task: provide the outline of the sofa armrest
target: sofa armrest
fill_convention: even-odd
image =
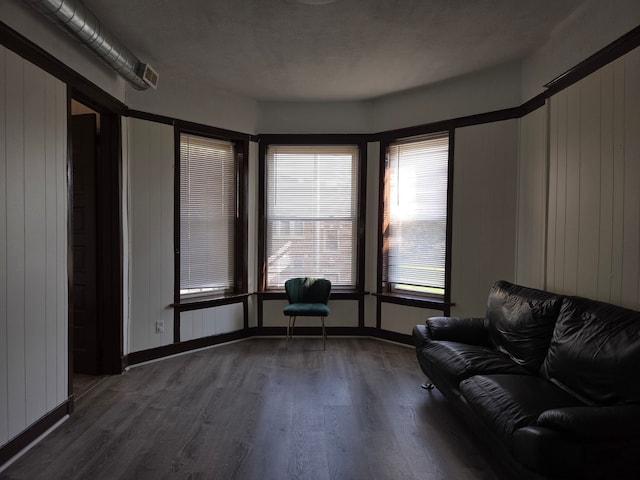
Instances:
[[[640,439],[638,428],[640,424],[640,405],[618,405],[614,406],[587,406],[560,408],[545,411],[537,418],[537,425],[566,432],[583,438],[620,440],[631,439]]]
[[[439,340],[452,341],[475,345],[487,346],[491,346],[486,320],[483,318],[461,317],[432,317],[426,320],[427,333],[432,340]]]
[[[539,426],[528,426],[513,431],[511,448],[515,459],[520,463],[533,470],[549,475],[571,477],[569,473],[581,467],[585,459],[579,442],[575,442],[569,437],[561,435],[555,430]]]

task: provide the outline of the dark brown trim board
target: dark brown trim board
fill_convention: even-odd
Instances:
[[[58,422],[73,411],[73,399],[70,397],[57,407],[42,417],[22,432],[0,448],[0,466],[6,463],[46,432]]]
[[[377,328],[360,326],[362,327],[326,327],[327,338],[329,342],[331,336],[371,337],[383,340],[390,341],[406,345],[413,345],[413,341],[412,336]],[[284,337],[286,334],[286,327],[263,327],[261,328],[252,329],[251,336],[265,336]],[[316,336],[321,338],[322,334],[321,327],[296,327],[293,336]]]
[[[544,86],[547,90],[544,94],[548,97],[557,93],[576,83],[597,70],[610,63],[636,48],[640,45],[640,26],[638,26],[578,64],[552,80]]]
[[[73,233],[73,168],[71,156],[72,135],[71,120],[72,117],[71,112],[72,88],[67,85],[67,159],[66,163],[67,187],[67,294],[67,357],[68,361],[67,370],[68,377],[67,390],[68,398],[73,396],[73,329],[74,321],[72,304],[73,306],[73,247],[72,243]]]
[[[130,353],[123,358],[123,364],[126,366],[131,366],[142,363],[196,350],[250,337],[251,335],[248,330],[244,329],[233,332],[186,341],[136,352]]]
[[[121,102],[107,93],[91,82],[54,57],[33,42],[14,30],[5,23],[0,21],[0,43],[25,59],[36,65],[70,86],[82,94],[99,100],[101,104],[107,105],[110,110],[120,113],[126,111],[126,106]]]
[[[451,301],[451,282],[452,260],[453,215],[454,187],[455,142],[455,129],[451,129],[449,132],[448,170],[447,205],[446,245],[445,262],[445,287],[444,304],[449,305]],[[449,306],[445,310],[447,317],[449,314]]]

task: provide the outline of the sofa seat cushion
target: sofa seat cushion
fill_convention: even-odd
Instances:
[[[460,389],[463,396],[469,406],[490,429],[510,444],[514,432],[521,428],[536,424],[537,420],[541,413],[550,409],[580,406],[584,404],[571,395],[552,383],[538,376],[508,375],[483,375],[471,377],[461,382]]]
[[[579,297],[567,297],[563,303],[547,356],[541,370],[542,375],[551,380],[588,404],[601,406],[627,404],[640,404],[640,312],[609,304]]]
[[[529,371],[513,362],[509,357],[493,348],[451,341],[433,341],[426,344],[422,350],[422,356],[433,364],[433,368],[439,370],[451,384],[457,384],[461,381],[474,375],[485,374],[507,373],[525,375],[530,375]]]
[[[556,322],[562,303],[563,297],[549,292],[517,285],[504,281],[498,281],[493,286],[489,294],[487,305],[487,315],[489,336],[495,347],[507,354],[517,363],[537,374],[546,356]]]

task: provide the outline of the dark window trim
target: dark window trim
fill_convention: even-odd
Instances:
[[[260,136],[259,150],[258,195],[259,202],[258,215],[258,293],[269,292],[266,288],[266,199],[266,161],[267,149],[269,145],[357,145],[359,150],[358,187],[358,228],[356,240],[356,281],[355,290],[360,291],[364,289],[365,238],[366,214],[366,191],[368,144],[371,136],[352,134],[270,134]]]
[[[233,294],[217,297],[194,297],[182,299],[180,303],[174,303],[169,306],[181,312],[189,311],[227,305],[239,303],[242,303],[252,294],[246,293],[240,294]]]
[[[388,138],[380,142],[380,156],[378,192],[378,199],[377,278],[377,296],[388,299],[394,298],[393,303],[399,303],[409,305],[417,302],[421,304],[446,305],[451,305],[451,267],[453,200],[455,144],[455,128],[447,131],[431,131],[427,133],[447,133],[449,138],[448,161],[447,210],[445,268],[445,292],[442,297],[419,294],[409,294],[402,292],[392,291],[389,285],[385,285],[384,270],[384,264],[386,260],[384,241],[384,197],[388,149],[391,144],[397,141],[405,139],[409,137]]]
[[[387,303],[391,303],[401,305],[445,311],[456,304],[443,299],[424,296],[418,296],[395,293],[377,293],[373,294],[378,298],[380,302]]]
[[[199,129],[197,124],[181,122],[176,122],[174,126],[174,300],[172,306],[174,310],[174,342],[179,343],[180,312],[190,310],[206,308],[235,302],[247,295],[248,281],[248,160],[249,142],[248,138],[230,138],[211,134],[221,132],[217,129]],[[236,247],[234,255],[234,283],[233,290],[223,294],[203,295],[181,298],[180,291],[180,216],[181,211],[180,198],[180,169],[181,165],[180,150],[181,134],[188,134],[232,142],[236,159],[238,213],[235,225],[236,239]]]

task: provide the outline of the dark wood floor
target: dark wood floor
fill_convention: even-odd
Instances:
[[[176,357],[131,369],[122,375],[106,378],[80,399],[71,418],[0,475],[7,479],[312,479],[423,479],[490,480],[498,477],[439,392],[419,389],[422,377],[412,348],[370,339],[329,338],[324,352],[318,339],[295,338],[287,350],[283,339],[253,339]]]

